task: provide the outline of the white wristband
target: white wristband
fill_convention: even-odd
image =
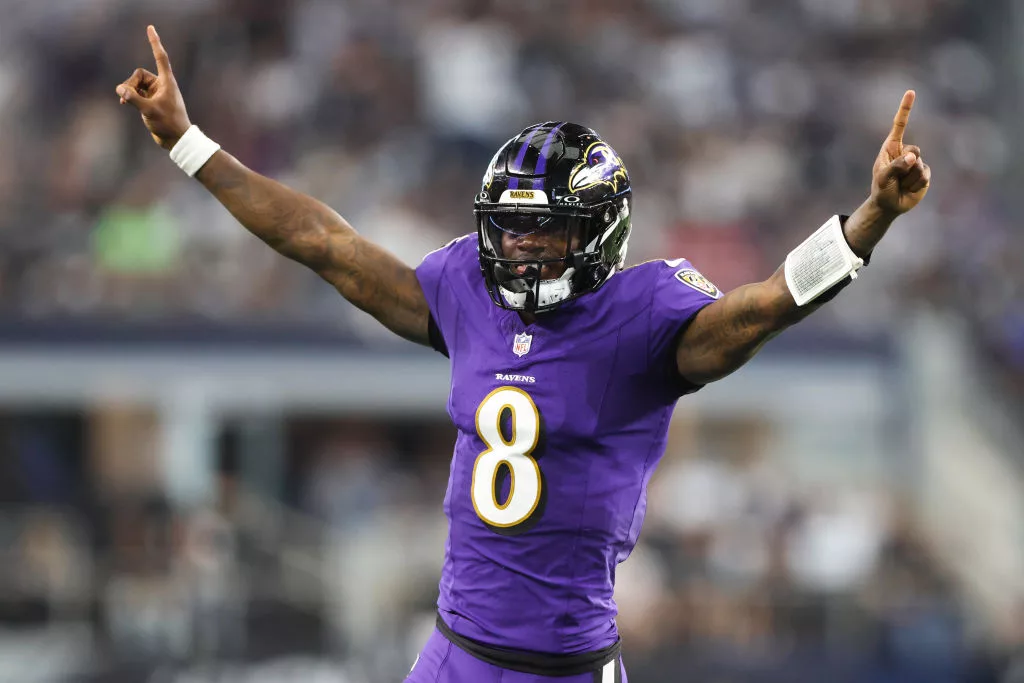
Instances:
[[[797,305],[801,306],[813,300],[847,277],[856,278],[858,269],[864,265],[864,261],[853,252],[845,238],[840,218],[837,214],[787,255],[785,266],[785,275],[787,286]]]
[[[186,131],[170,151],[170,157],[188,176],[193,177],[221,146],[206,136],[194,123]]]

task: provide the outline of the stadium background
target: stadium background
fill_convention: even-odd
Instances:
[[[416,0],[0,0],[0,591],[0,681],[398,681],[429,630],[445,530],[441,507],[453,434],[444,414],[445,360],[389,337],[324,284],[253,239],[154,146],[133,111],[118,107],[113,88],[137,66],[152,67],[143,27],[158,25],[194,121],[251,167],[316,195],[409,263],[471,227],[471,199],[494,148],[529,123],[562,117],[595,126],[624,156],[637,191],[631,260],[686,256],[724,290],[769,274],[792,246],[834,212],[851,211],[867,194],[870,166],[904,88],[919,92],[908,135],[936,171],[929,200],[895,226],[862,278],[833,304],[777,340],[739,374],[680,403],[667,456],[654,483],[643,541],[618,576],[625,659],[632,681],[849,681],[1010,682],[1024,680],[1024,521],[1021,434],[1024,376],[1024,242],[1021,179],[1024,10],[1011,0]]]

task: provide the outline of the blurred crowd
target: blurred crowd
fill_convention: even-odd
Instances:
[[[652,483],[650,516],[638,555],[620,569],[621,618],[643,675],[659,680],[657,671],[684,669],[700,679],[784,681],[817,680],[994,681],[994,652],[981,647],[954,581],[897,495],[879,482],[819,481],[793,470],[774,441],[771,426],[762,420],[739,417],[703,424],[689,444],[676,443]]]
[[[1021,206],[1005,185],[1014,168],[1019,132],[1014,107],[1011,3],[958,0],[776,0],[528,0],[512,3],[489,0],[287,0],[77,1],[4,0],[0,40],[0,125],[18,134],[0,138],[0,308],[10,316],[108,321],[309,322],[365,336],[381,334],[313,276],[262,247],[154,146],[132,110],[118,107],[113,88],[138,66],[154,67],[143,27],[157,24],[193,120],[244,162],[328,202],[363,232],[414,264],[429,250],[472,228],[470,204],[487,161],[499,144],[532,122],[554,119],[578,120],[599,130],[625,158],[636,188],[635,231],[629,260],[686,255],[724,290],[769,274],[793,246],[834,212],[851,212],[866,195],[872,162],[904,89],[914,87],[920,95],[908,134],[936,171],[932,198],[895,228],[841,314],[829,310],[811,324],[840,325],[853,335],[889,328],[911,304],[951,307],[967,318],[987,350],[1016,368],[1024,367],[1024,331]]]

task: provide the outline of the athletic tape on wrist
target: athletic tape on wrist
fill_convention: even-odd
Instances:
[[[844,234],[840,217],[836,214],[788,255],[785,264],[785,277],[788,288],[798,306],[802,306],[812,301],[828,290],[848,277],[856,279],[858,270],[864,265],[864,260],[857,256],[848,245]]]
[[[193,177],[221,146],[206,136],[194,123],[186,131],[170,151],[171,160],[189,176]]]

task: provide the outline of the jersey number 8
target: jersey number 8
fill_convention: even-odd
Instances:
[[[506,533],[525,532],[525,528],[512,530],[534,518],[542,499],[543,481],[540,469],[532,454],[538,443],[541,429],[540,416],[535,403],[523,390],[513,387],[501,387],[488,394],[479,405],[476,414],[476,426],[478,434],[487,447],[476,459],[472,475],[471,496],[476,513],[488,526]],[[498,501],[497,482],[502,468],[506,468],[510,479],[509,492],[503,504]],[[510,426],[508,439],[502,428],[502,422],[506,416]]]

